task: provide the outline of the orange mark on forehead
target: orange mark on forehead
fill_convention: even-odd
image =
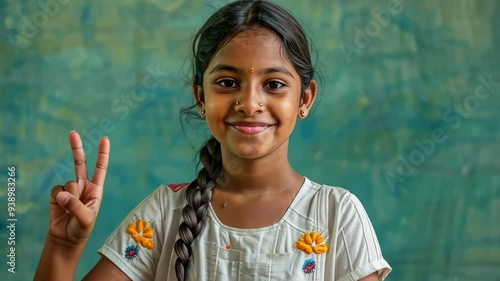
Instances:
[[[254,73],[255,71],[255,69],[254,68],[250,68],[249,71],[250,73]]]

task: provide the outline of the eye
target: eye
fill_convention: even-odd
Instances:
[[[281,82],[277,81],[269,81],[271,82],[267,83],[266,87],[272,90],[280,89],[281,88],[285,86],[285,84]]]
[[[217,80],[216,84],[225,88],[232,88],[237,87],[237,85],[236,81],[229,79],[228,79]]]

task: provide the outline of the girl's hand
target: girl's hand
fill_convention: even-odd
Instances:
[[[103,190],[109,158],[110,147],[110,143],[107,137],[103,138],[100,143],[96,166],[92,179],[88,179],[85,154],[79,134],[73,131],[69,134],[69,139],[73,154],[76,176],[76,181],[69,181],[64,186],[58,185],[53,187],[51,191],[49,232],[48,236],[54,243],[65,247],[80,246],[85,244],[94,226],[102,198]]]

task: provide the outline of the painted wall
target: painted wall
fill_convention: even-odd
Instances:
[[[321,0],[311,1],[279,0],[301,19],[316,47],[317,69],[322,75],[321,100],[311,117],[299,123],[292,137],[289,158],[298,171],[315,181],[345,187],[357,195],[365,206],[375,226],[385,257],[395,269],[388,280],[422,281],[500,280],[500,165],[498,160],[500,147],[500,3],[494,0],[440,1],[429,0],[413,1],[394,0],[372,1]],[[166,0],[127,0],[93,1],[47,0],[34,1],[2,0],[0,6],[0,170],[1,275],[13,280],[30,280],[38,262],[48,225],[48,190],[54,185],[74,179],[67,134],[74,129],[82,133],[90,164],[96,159],[96,140],[105,134],[111,138],[112,150],[104,198],[98,221],[78,270],[78,281],[98,260],[97,249],[131,209],[160,184],[190,181],[195,175],[195,150],[207,133],[203,127],[188,128],[185,137],[178,121],[179,108],[191,102],[187,61],[190,39],[208,16],[226,1]],[[16,274],[8,273],[9,238],[7,200],[7,169],[16,166],[15,252]]]

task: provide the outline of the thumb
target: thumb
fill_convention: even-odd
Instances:
[[[71,215],[75,217],[77,221],[79,226],[85,229],[86,228],[92,227],[95,220],[95,213],[87,207],[77,198],[72,194],[68,192],[64,191],[57,194],[56,199],[57,203],[63,208]]]

